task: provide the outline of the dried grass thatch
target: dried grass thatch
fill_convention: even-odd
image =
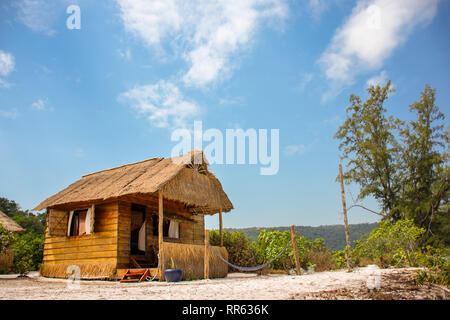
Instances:
[[[0,212],[0,225],[1,225],[9,232],[22,233],[27,231],[24,229],[14,221],[1,211]]]
[[[176,268],[183,269],[183,280],[189,280],[202,279],[204,276],[204,245],[192,245],[164,242],[164,269],[170,269],[171,259],[172,257]],[[209,258],[209,272],[210,278],[222,278],[227,276],[228,270],[228,266],[223,262],[210,250]],[[214,249],[226,259],[228,259],[228,253],[225,247],[214,247]]]
[[[116,273],[116,262],[90,262],[88,263],[60,263],[54,264],[44,263],[40,270],[40,275],[44,277],[55,278],[62,278],[66,279],[73,275],[73,269],[68,269],[69,267],[76,266],[80,267],[80,279],[85,280],[114,280]]]
[[[151,195],[162,189],[165,198],[183,203],[193,211],[205,214],[214,214],[221,210],[226,213],[234,207],[223,190],[219,181],[207,168],[208,164],[202,151],[193,151],[185,155],[172,158],[155,158],[98,172],[84,176],[79,180],[57,194],[47,199],[37,206],[34,210],[38,210],[72,203],[102,201],[109,199],[120,198],[121,196],[137,194],[144,195]],[[194,159],[200,159],[201,164],[194,164]]]
[[[0,271],[9,271],[9,270],[13,263],[14,256],[12,248],[5,251],[7,252],[5,252],[0,254]]]

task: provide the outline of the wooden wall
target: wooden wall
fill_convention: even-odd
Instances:
[[[47,221],[45,236],[43,260],[43,266],[40,273],[44,276],[49,276],[67,278],[66,266],[77,265],[81,268],[81,278],[96,278],[96,273],[103,273],[98,277],[103,278],[105,273],[112,271],[116,267],[118,254],[118,241],[117,232],[119,228],[118,202],[96,205],[95,210],[94,234],[88,235],[72,236],[70,237],[66,236],[67,230],[67,218],[61,219],[58,228],[52,227],[58,231],[55,237],[54,233],[49,233],[49,223],[55,223],[51,217]],[[50,214],[55,213],[62,218],[62,214],[68,215],[69,210],[84,209],[82,208],[68,208],[67,211],[51,211]]]
[[[119,213],[118,226],[118,249],[117,268],[121,269],[130,268],[130,246],[131,208],[131,202],[119,201],[118,206]]]
[[[120,269],[131,267],[129,258],[130,250],[130,235],[131,213],[131,207],[132,203],[146,206],[146,239],[147,255],[152,245],[156,250],[158,247],[158,236],[153,234],[152,223],[152,215],[158,215],[158,203],[156,197],[143,199],[138,197],[128,196],[119,201],[119,221],[118,250],[118,263],[117,268]],[[170,241],[185,244],[204,244],[204,215],[192,215],[182,204],[164,199],[163,206],[164,213],[170,213],[171,217],[165,217],[179,222],[180,228],[179,239],[165,239],[165,241]],[[173,216],[175,214],[179,216],[178,218]]]
[[[84,206],[61,208],[52,211],[53,217],[47,220],[45,235],[43,266],[41,270],[41,275],[51,277],[68,278],[67,267],[74,265],[80,266],[82,279],[114,278],[117,269],[124,269],[132,267],[130,263],[130,239],[131,207],[132,203],[146,206],[147,236],[147,253],[152,245],[157,249],[158,245],[158,235],[153,235],[152,222],[152,215],[158,213],[158,203],[156,198],[142,198],[134,196],[128,196],[109,203],[96,204],[95,213],[94,234],[86,235],[67,237],[67,223],[69,211],[84,209]],[[172,201],[164,200],[164,212],[172,215],[169,219],[176,219],[180,225],[180,239],[165,239],[165,241],[185,244],[200,245],[204,244],[204,215],[192,215],[182,204]],[[51,228],[52,234],[48,233]]]

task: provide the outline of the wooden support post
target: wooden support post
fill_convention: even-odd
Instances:
[[[223,226],[222,215],[222,211],[220,208],[219,213],[219,225],[220,241],[220,245],[222,248],[223,244]]]
[[[160,268],[159,273],[160,271],[160,280],[163,281],[164,279],[164,261],[163,240],[163,195],[161,191],[159,191],[158,196],[158,241]]]
[[[209,279],[209,230],[205,228],[204,250],[204,279]]]
[[[295,228],[293,224],[291,227],[291,233],[292,243],[294,254],[296,267],[296,271],[297,275],[301,275],[301,272],[299,260],[298,251],[296,240]]]
[[[342,166],[343,165],[339,164],[339,176],[341,191],[341,195],[343,210],[344,222],[345,230],[346,242],[348,250],[350,250],[351,246],[349,234],[349,230],[347,217],[346,202],[344,188],[343,179]],[[351,271],[351,267],[350,258],[348,252],[346,252],[346,257],[347,269]]]

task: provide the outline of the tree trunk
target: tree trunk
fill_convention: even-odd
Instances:
[[[347,216],[346,203],[345,196],[343,179],[342,166],[343,165],[339,164],[339,177],[341,190],[341,194],[343,210],[345,232],[347,247],[346,257],[347,267],[348,270],[351,270],[350,253],[351,246],[349,234],[349,230]]]

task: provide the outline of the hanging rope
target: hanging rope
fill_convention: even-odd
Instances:
[[[158,258],[157,272],[155,274],[152,278],[149,276],[146,277],[146,281],[153,281],[156,277],[158,275],[160,264],[160,260],[159,256],[160,258],[159,252],[157,256]]]
[[[280,257],[292,242],[292,238],[283,249],[276,257],[265,263],[261,265],[252,267],[244,267],[235,265],[231,263],[226,260],[211,246],[209,246],[216,255],[224,262],[230,266],[238,270],[243,271],[248,271],[246,272],[252,271],[256,271],[261,269],[265,267]]]

